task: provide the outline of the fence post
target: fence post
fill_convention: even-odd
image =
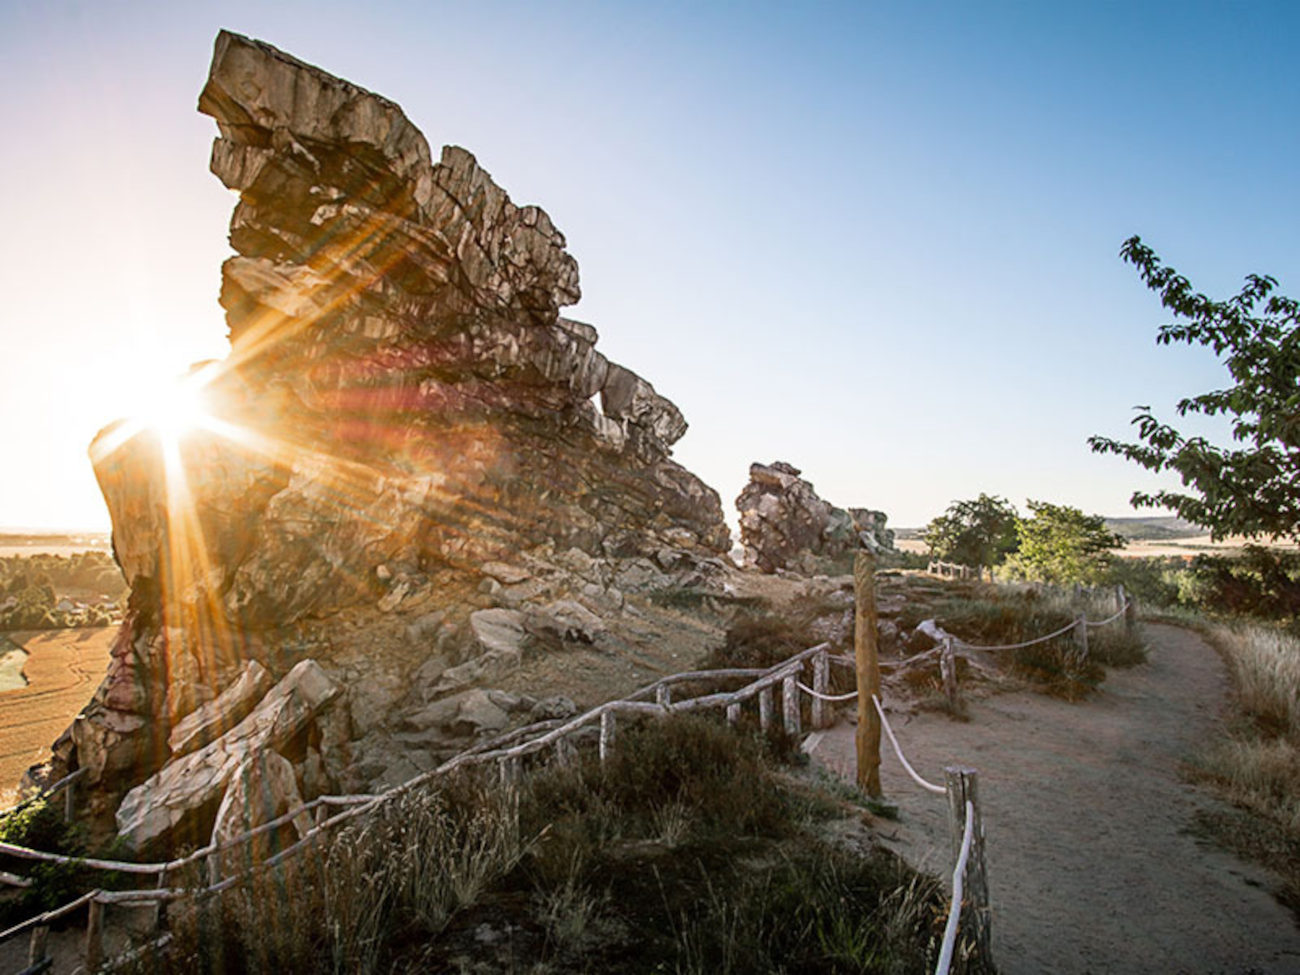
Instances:
[[[761,730],[766,731],[771,727],[773,715],[773,696],[772,685],[768,684],[759,691],[759,702],[760,724]]]
[[[966,957],[966,973],[995,973],[991,955],[990,910],[984,847],[984,833],[980,808],[976,769],[959,767],[945,767],[945,782],[949,807],[950,834],[954,863],[959,855],[964,832],[966,802],[970,801],[974,818],[971,846],[963,879],[964,894],[959,925],[959,937],[964,949],[954,953],[955,957]]]
[[[784,729],[789,736],[798,737],[801,731],[799,691],[795,674],[791,673],[783,679],[782,686],[783,719]]]
[[[559,766],[569,766],[573,762],[575,755],[575,748],[572,742],[566,737],[561,737],[556,739],[555,743],[556,761]]]
[[[738,725],[741,714],[741,704],[737,702],[728,705],[726,709],[726,718],[729,724],[733,726]]]
[[[1074,630],[1074,638],[1076,646],[1076,656],[1078,660],[1082,662],[1087,660],[1089,655],[1087,625],[1086,616],[1082,614],[1077,618]]]
[[[614,746],[616,734],[616,717],[613,709],[602,712],[600,720],[599,757],[602,764],[606,762]]]
[[[47,946],[49,931],[49,925],[39,925],[33,928],[29,944],[28,959],[28,966],[32,967],[45,960],[47,956]]]
[[[828,694],[830,660],[824,650],[813,657],[813,689],[818,694]],[[811,703],[811,724],[813,729],[821,729],[829,726],[830,722],[828,715],[829,710],[827,702],[818,697],[814,696]]]
[[[75,780],[68,783],[64,788],[64,805],[63,818],[66,823],[71,823],[75,815],[75,796],[74,791],[76,784]]]
[[[1136,612],[1135,605],[1131,597],[1124,593],[1125,600],[1124,619],[1125,631],[1127,636],[1132,637],[1135,631],[1136,619]]]
[[[664,684],[656,688],[656,704],[664,708],[668,708],[672,704],[671,695],[671,686]]]
[[[861,550],[856,553],[854,569],[855,597],[855,656],[858,697],[856,741],[857,759],[857,784],[870,796],[879,798],[882,794],[880,779],[880,758],[881,724],[873,702],[880,692],[880,678],[877,641],[877,614],[874,587],[875,560],[871,553]]]
[[[955,658],[952,636],[945,637],[940,657],[940,666],[945,694],[950,708],[955,712],[958,705],[958,693]]]
[[[85,965],[86,971],[92,973],[97,972],[103,962],[103,912],[104,906],[97,898],[89,901],[85,943]]]

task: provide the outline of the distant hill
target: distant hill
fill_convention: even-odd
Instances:
[[[1207,530],[1175,516],[1139,516],[1135,517],[1111,517],[1105,518],[1106,527],[1126,539],[1135,541],[1152,540],[1167,540],[1202,536],[1208,534]]]
[[[1175,516],[1135,516],[1131,517],[1108,517],[1104,519],[1107,528],[1129,540],[1136,541],[1169,540],[1196,537],[1208,534],[1207,530]],[[899,528],[894,530],[897,541],[919,539],[924,528]]]

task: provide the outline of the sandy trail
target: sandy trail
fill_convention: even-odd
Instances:
[[[1199,636],[1177,627],[1150,625],[1145,629],[1152,652],[1148,663],[1128,671],[1111,671],[1102,693],[1084,704],[1072,704],[1022,693],[971,702],[971,722],[962,724],[935,713],[890,716],[906,754],[923,776],[941,783],[944,764],[968,764],[980,770],[996,962],[1003,973],[1269,973],[1300,973],[1300,932],[1289,913],[1267,893],[1268,875],[1189,836],[1188,830],[1197,809],[1220,807],[1217,800],[1179,779],[1178,766],[1206,735],[1216,734],[1228,680],[1220,659]],[[914,863],[939,874],[951,871],[944,800],[919,790],[900,769],[886,741],[882,777],[886,795],[900,807],[901,821],[887,844]],[[841,725],[825,733],[812,752],[819,761],[852,777],[854,728]]]
[[[107,669],[110,648],[117,631],[116,626],[9,634],[10,638],[30,653],[23,669],[29,682],[26,687],[0,692],[0,807],[4,806],[7,793],[14,789],[29,766],[47,757],[49,746],[88,702]]]

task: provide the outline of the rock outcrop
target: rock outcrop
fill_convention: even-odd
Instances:
[[[736,501],[740,516],[741,543],[746,563],[768,574],[783,568],[809,574],[845,569],[845,559],[860,547],[877,552],[893,548],[893,533],[885,529],[886,515],[882,512],[859,508],[840,509],[820,498],[810,482],[800,478],[801,470],[778,460],[771,465],[751,464],[750,480]]]
[[[578,267],[546,212],[514,203],[465,149],[445,146],[438,158],[397,105],[257,41],[222,31],[198,108],[218,124],[210,168],[237,196],[220,287],[232,348],[224,361],[197,365],[186,382],[201,400],[207,419],[177,437],[128,419],[105,429],[90,447],[95,472],[112,516],[114,550],[131,588],[131,609],[103,684],[72,730],[76,752],[63,760],[88,766],[105,802],[154,774],[129,794],[116,815],[123,837],[148,845],[200,807],[210,812],[236,768],[245,767],[253,785],[227,803],[226,823],[249,821],[253,793],[281,795],[282,764],[257,764],[241,732],[266,704],[240,720],[273,679],[288,680],[309,657],[346,690],[345,701],[312,719],[310,752],[295,752],[296,775],[335,786],[373,782],[428,761],[426,741],[399,767],[384,760],[399,714],[518,666],[526,651],[600,644],[608,632],[602,615],[622,613],[628,593],[711,578],[730,542],[718,495],[669,456],[687,426],[681,412],[647,381],[597,351],[597,329],[559,314],[580,297]],[[459,702],[447,725],[488,729],[506,711]],[[380,634],[394,634],[401,660],[374,656]]]

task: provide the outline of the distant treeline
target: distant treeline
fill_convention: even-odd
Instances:
[[[67,556],[45,554],[0,557],[0,630],[47,629],[81,626],[107,625],[117,617],[119,603],[128,592],[122,574],[110,554],[100,551],[87,551]]]

